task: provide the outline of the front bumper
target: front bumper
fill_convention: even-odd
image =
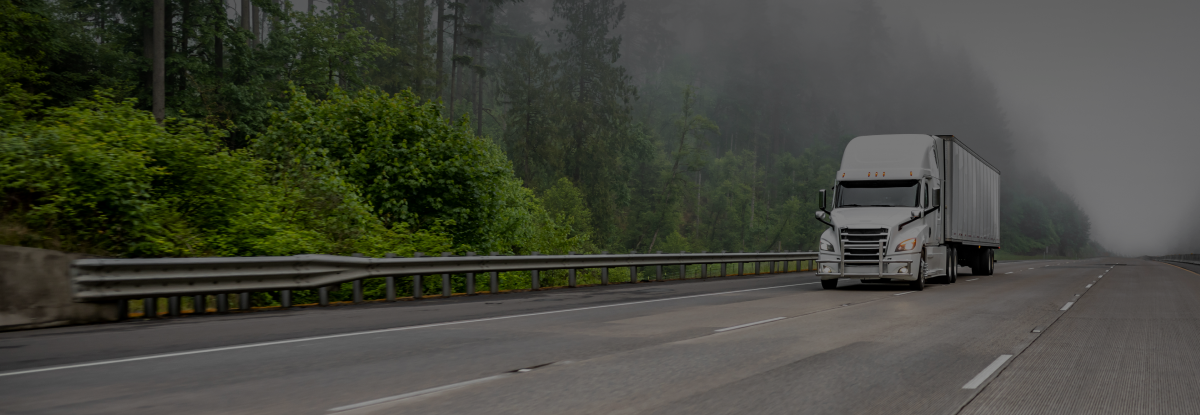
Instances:
[[[918,270],[914,269],[914,264],[919,264],[919,255],[905,255],[898,258],[894,256],[887,258],[881,258],[877,260],[844,260],[838,255],[822,255],[816,262],[817,276],[823,280],[843,278],[876,279],[887,278],[897,280],[911,281],[916,280]],[[908,272],[902,273],[898,270],[907,266]],[[830,272],[824,272],[827,267]]]

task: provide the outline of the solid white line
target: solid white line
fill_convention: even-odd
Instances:
[[[720,329],[714,330],[714,332],[722,332],[752,326],[766,323],[781,320],[787,317],[777,317],[761,321],[744,324]]]
[[[970,281],[974,281],[979,279],[977,278],[973,279],[965,280],[969,282]]]
[[[1013,356],[1006,354],[1000,356],[978,374],[966,384],[963,387],[963,389],[975,389],[979,386],[1006,362]]]
[[[1068,302],[1059,310],[1062,311],[1066,311],[1075,303],[1073,302]]]
[[[910,292],[905,292],[894,294],[896,296],[903,295],[915,292],[917,291],[908,291]]]
[[[77,368],[189,355],[277,345],[355,336],[403,331],[435,327],[527,317],[614,307],[721,295],[815,284],[818,282],[804,283],[713,293],[622,303],[543,312],[466,320],[401,327],[293,339],[214,348],[110,360],[16,371],[0,373],[0,377],[42,372]]]
[[[507,377],[513,375],[512,372],[498,375],[442,386],[423,390],[399,395],[392,396],[340,407],[329,409],[328,412],[338,412],[394,401],[416,396],[453,389]]]

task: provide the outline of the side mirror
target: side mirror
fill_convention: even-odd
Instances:
[[[826,215],[824,211],[819,211],[815,212],[815,215],[818,220],[822,220],[824,219]]]
[[[932,207],[940,207],[941,201],[941,190],[943,189],[933,189],[932,202]]]
[[[922,211],[918,209],[916,210],[912,210],[910,213],[912,218],[916,219],[917,218],[921,217],[922,213]]]
[[[823,188],[818,191],[819,195],[819,209],[822,211],[827,211],[827,201],[826,192]]]

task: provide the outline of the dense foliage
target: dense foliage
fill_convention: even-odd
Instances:
[[[811,219],[817,189],[829,187],[846,141],[860,134],[907,132],[955,133],[1005,172],[1002,231],[1006,251],[1019,254],[1081,255],[1095,250],[1087,218],[1073,201],[1035,172],[1024,171],[1011,151],[1009,132],[990,85],[962,54],[931,46],[924,39],[892,34],[872,1],[816,2],[765,1],[756,8],[715,0],[652,0],[624,3],[613,0],[340,0],[324,8],[264,0],[165,0],[165,121],[151,117],[152,0],[0,0],[0,181],[5,197],[0,208],[0,242],[124,256],[255,255],[442,252],[695,251],[813,250],[821,225]]]

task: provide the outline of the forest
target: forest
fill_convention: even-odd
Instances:
[[[1003,172],[1002,239],[1006,255],[1089,256],[1104,250],[1091,240],[1089,220],[1072,198],[1015,155],[1011,133],[991,83],[962,50],[927,39],[918,28],[893,26],[873,1],[544,0],[0,0],[0,243],[122,257],[148,257],[328,254],[500,253],[813,251],[823,226],[812,218],[818,189],[830,187],[845,144],[857,135],[893,133],[955,134]]]

